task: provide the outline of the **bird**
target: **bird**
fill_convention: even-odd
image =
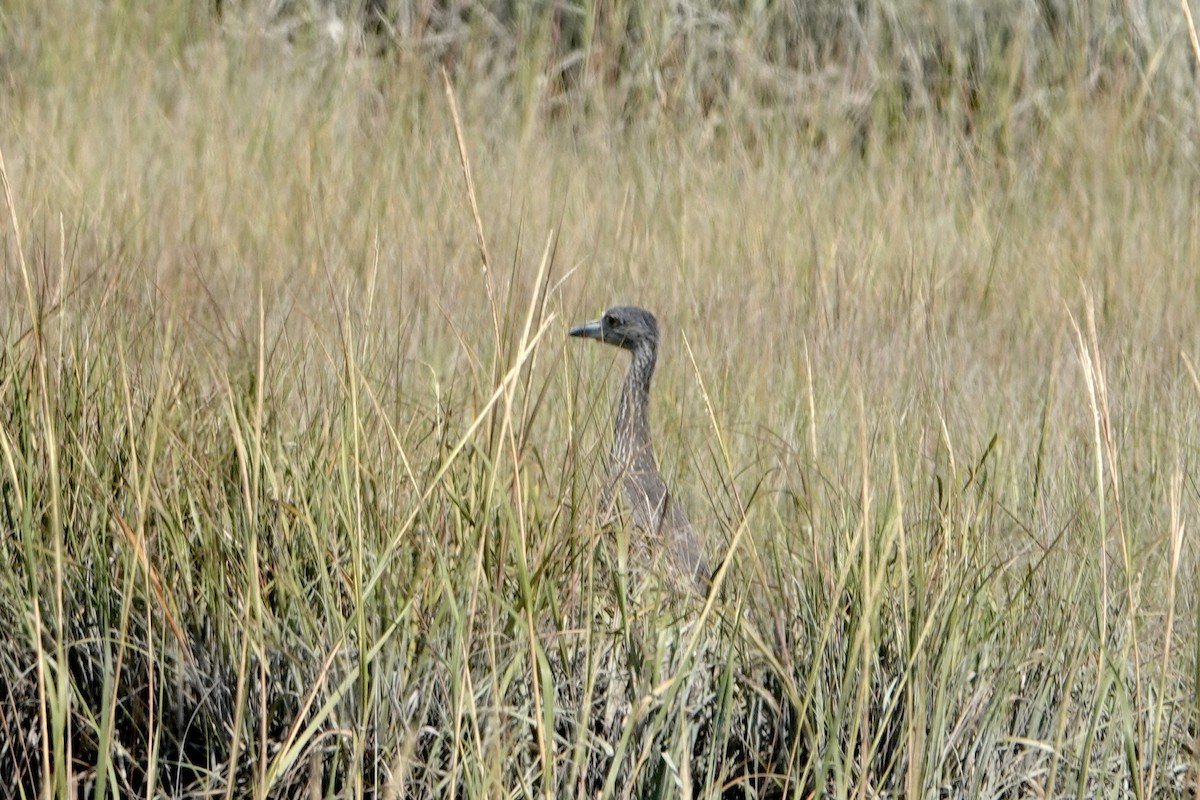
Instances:
[[[634,306],[614,306],[605,311],[601,318],[572,327],[569,336],[592,339],[630,351],[632,359],[617,402],[614,436],[608,469],[611,485],[621,482],[634,526],[665,542],[670,561],[679,574],[689,579],[701,594],[708,594],[710,574],[703,547],[684,510],[671,495],[659,471],[653,447],[649,419],[649,393],[658,353],[659,329],[655,316],[645,309]]]

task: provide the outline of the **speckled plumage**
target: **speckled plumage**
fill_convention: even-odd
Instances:
[[[618,306],[609,309],[600,319],[571,328],[570,335],[591,338],[630,350],[632,360],[617,402],[614,438],[608,470],[613,480],[621,483],[634,525],[666,542],[672,563],[679,572],[692,579],[701,591],[706,591],[710,575],[701,543],[682,508],[671,496],[659,472],[653,449],[649,423],[649,391],[657,357],[658,333],[657,321],[651,313],[638,307]]]

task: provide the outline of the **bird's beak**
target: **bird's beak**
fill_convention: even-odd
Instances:
[[[569,331],[569,335],[575,337],[582,337],[602,340],[602,320],[598,319],[572,327]]]

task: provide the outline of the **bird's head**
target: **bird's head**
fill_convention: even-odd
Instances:
[[[632,306],[617,306],[608,309],[601,318],[570,328],[569,335],[576,337],[591,338],[632,351],[647,345],[656,346],[658,337],[658,328],[656,319],[651,313],[641,308]]]

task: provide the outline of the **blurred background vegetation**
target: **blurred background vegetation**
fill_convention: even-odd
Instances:
[[[890,137],[909,129],[914,117],[938,118],[1002,149],[1047,126],[1070,104],[1120,96],[1153,120],[1166,106],[1193,107],[1196,89],[1196,67],[1184,3],[1008,1],[991,2],[772,2],[412,3],[371,0],[363,2],[216,3],[216,17],[228,19],[253,8],[292,40],[328,39],[396,62],[438,65],[469,81],[485,81],[505,93],[526,119],[591,111],[624,123],[665,118],[708,121],[715,130],[742,136],[783,122],[817,142],[825,133],[823,119],[832,113],[851,120],[858,135]]]

